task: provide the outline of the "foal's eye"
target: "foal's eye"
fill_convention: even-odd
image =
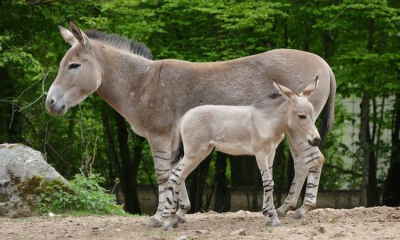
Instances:
[[[72,63],[68,65],[68,69],[73,69],[77,68],[81,66],[81,64],[77,63]]]
[[[300,114],[297,116],[301,119],[306,119],[306,115],[304,114]]]

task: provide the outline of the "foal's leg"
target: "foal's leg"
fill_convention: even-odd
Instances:
[[[277,209],[279,216],[286,216],[286,212],[296,209],[297,201],[300,194],[306,178],[308,173],[308,169],[305,163],[299,155],[300,154],[295,146],[292,140],[293,130],[292,132],[288,132],[287,137],[294,163],[295,176],[292,182],[288,195],[285,200],[281,207]],[[308,144],[306,140],[303,144]]]
[[[270,153],[268,157],[268,163],[269,169],[272,177],[273,179],[273,169],[274,159],[276,154],[276,150],[279,144],[281,143],[285,136],[283,133],[282,135],[276,138],[271,145],[271,149]]]
[[[178,204],[180,193],[180,189],[184,189],[182,184],[186,178],[200,163],[205,158],[211,153],[212,147],[204,144],[203,146],[195,145],[195,150],[191,147],[186,144],[185,147],[185,155],[176,166],[172,170],[168,182],[168,187],[164,190],[166,194],[166,204],[162,215],[164,219],[164,230],[170,231],[174,228],[178,227],[180,220],[177,214],[178,208]]]
[[[300,218],[304,217],[306,213],[312,210],[316,207],[317,196],[321,172],[324,161],[324,157],[320,151],[318,147],[314,147],[308,146],[307,149],[303,153],[303,158],[302,158],[306,165],[309,170],[306,187],[305,195],[302,206],[296,210],[292,217],[296,218]]]
[[[263,183],[264,192],[263,197],[263,205],[262,212],[265,217],[266,224],[270,226],[282,226],[278,218],[277,212],[274,205],[273,196],[274,182],[272,178],[271,172],[269,171],[268,158],[264,152],[259,152],[256,156],[257,163],[260,171]]]
[[[178,218],[180,223],[186,223],[186,220],[185,215],[189,210],[191,206],[187,191],[185,184],[185,181],[182,181],[179,191],[179,206],[177,214]]]

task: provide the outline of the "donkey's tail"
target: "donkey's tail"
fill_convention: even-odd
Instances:
[[[179,161],[183,156],[184,152],[184,148],[180,130],[181,126],[181,122],[180,121],[175,130],[175,132],[172,141],[171,161],[171,165],[173,165],[179,162]]]
[[[321,138],[321,142],[319,146],[321,149],[322,147],[327,135],[333,126],[334,124],[334,107],[335,103],[336,87],[336,80],[333,72],[329,67],[330,81],[330,92],[329,97],[325,106],[325,111],[323,121],[322,121],[320,134]]]

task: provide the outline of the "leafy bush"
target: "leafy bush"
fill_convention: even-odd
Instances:
[[[121,206],[115,203],[115,196],[107,193],[105,189],[98,184],[105,182],[104,178],[96,174],[89,174],[88,177],[81,174],[76,174],[73,180],[70,181],[70,185],[67,185],[59,181],[48,183],[42,177],[36,190],[39,193],[37,201],[37,208],[40,213],[55,212],[53,213],[72,212],[86,212],[98,214],[114,214],[121,215],[125,214]]]

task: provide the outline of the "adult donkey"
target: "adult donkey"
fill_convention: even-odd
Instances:
[[[178,121],[185,112],[194,107],[207,104],[222,105],[249,105],[256,99],[270,95],[274,92],[273,79],[298,94],[319,75],[319,85],[309,100],[314,108],[314,120],[320,114],[326,103],[327,114],[324,120],[326,128],[320,133],[323,138],[333,123],[336,85],[334,76],[328,64],[320,57],[311,53],[296,50],[280,49],[242,58],[227,61],[207,63],[195,63],[171,59],[154,61],[141,56],[136,52],[137,48],[134,42],[116,36],[97,32],[86,35],[73,21],[69,20],[70,31],[59,26],[62,37],[72,46],[66,53],[60,64],[59,72],[48,92],[46,107],[51,114],[64,115],[69,108],[78,104],[95,91],[128,121],[135,132],[139,135],[147,138],[152,152],[159,190],[164,189],[170,172],[171,140]],[[302,206],[292,215],[299,218],[315,207],[319,181],[324,158],[317,146],[311,147],[297,142],[297,131],[289,130],[287,134],[295,165],[295,177],[288,195],[284,203],[278,210],[279,215],[285,215],[287,211],[295,209],[300,192],[305,180],[308,176],[306,193]],[[184,215],[191,206],[183,182],[180,193],[180,208],[177,213],[181,221],[185,222]],[[146,227],[157,227],[162,225],[161,216],[165,199],[160,198],[157,211]],[[148,50],[139,45],[141,52]]]

